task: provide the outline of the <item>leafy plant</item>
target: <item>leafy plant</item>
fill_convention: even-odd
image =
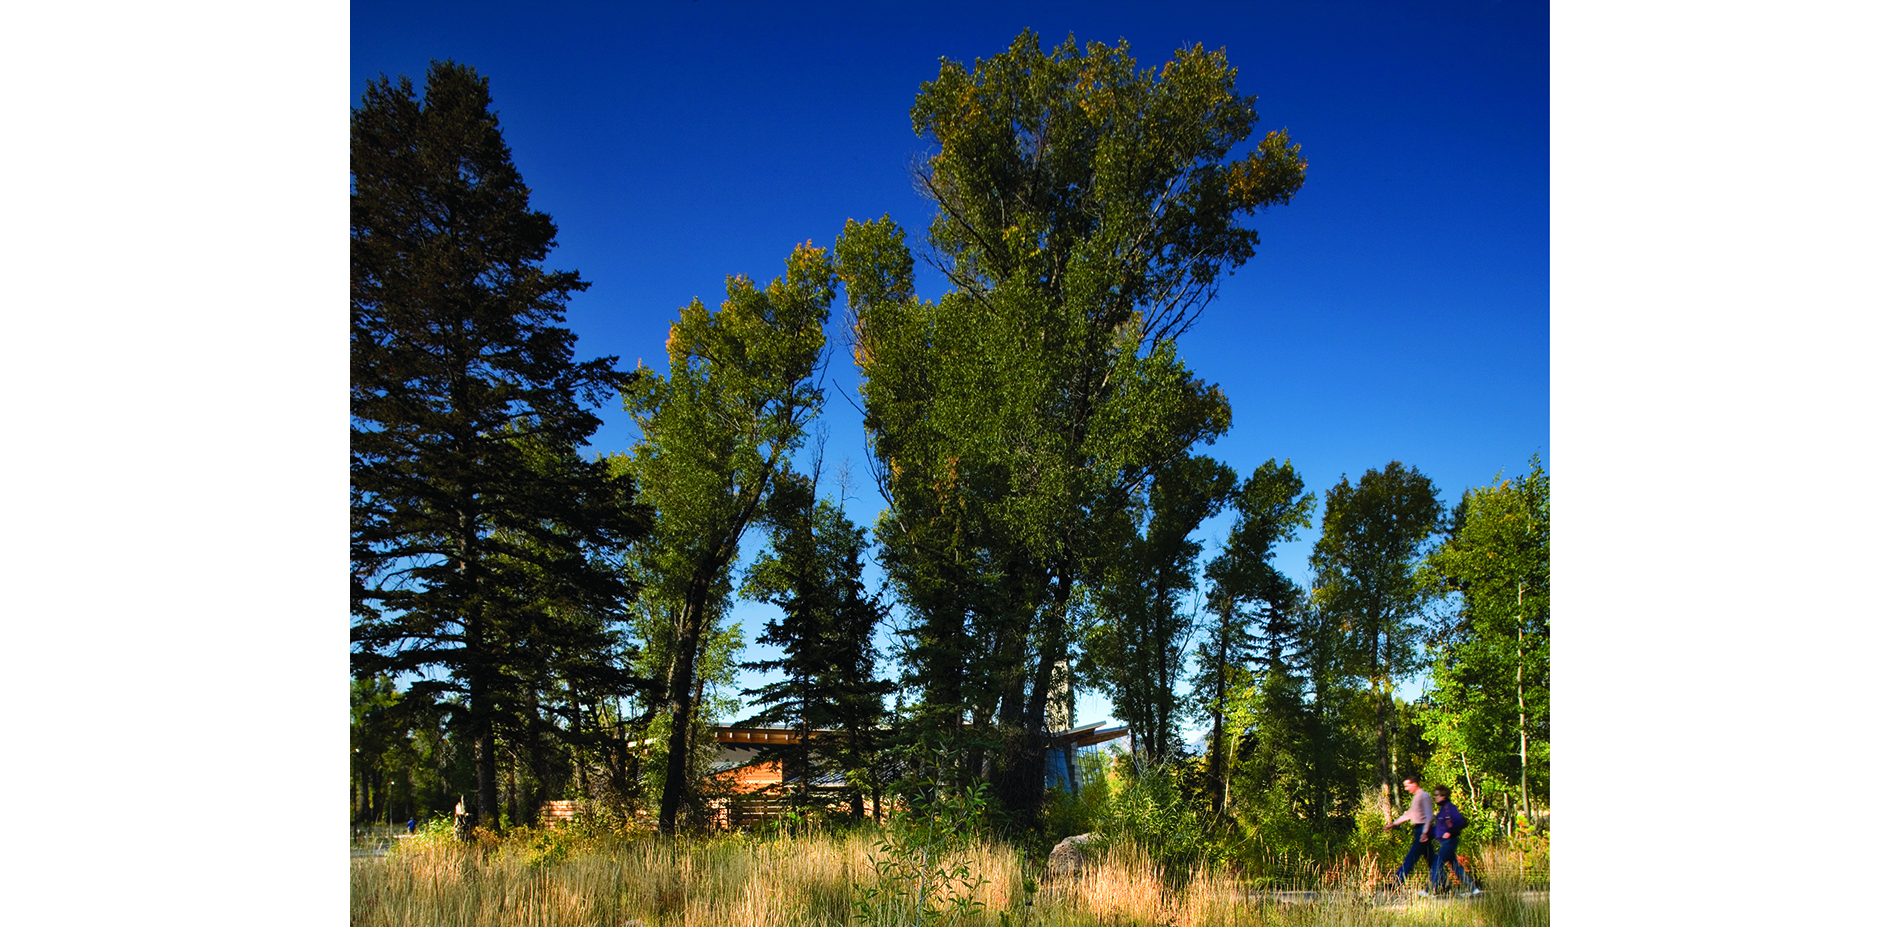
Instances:
[[[1182,882],[1197,863],[1224,864],[1233,856],[1230,848],[1190,799],[1182,765],[1173,761],[1121,777],[1119,786],[1112,789],[1098,817],[1100,830],[1111,842],[1137,845],[1159,862],[1171,880]]]
[[[916,927],[943,922],[947,916],[961,923],[985,906],[978,894],[990,879],[977,870],[971,849],[991,808],[986,785],[959,790],[941,789],[932,801],[920,802],[894,815],[869,858],[878,879],[863,888],[855,907],[857,920],[864,924],[882,923],[876,912],[894,907],[909,910]]]
[[[523,858],[525,866],[530,870],[544,869],[559,863],[568,858],[572,852],[568,842],[556,833],[547,832],[539,834],[532,839]]]

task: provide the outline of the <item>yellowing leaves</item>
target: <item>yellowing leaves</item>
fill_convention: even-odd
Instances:
[[[1300,145],[1291,142],[1286,129],[1267,133],[1249,157],[1232,165],[1228,172],[1227,193],[1236,203],[1249,211],[1262,204],[1285,205],[1303,185],[1308,162],[1300,153]]]

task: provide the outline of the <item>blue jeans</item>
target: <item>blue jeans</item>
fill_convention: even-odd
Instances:
[[[1425,825],[1415,825],[1412,834],[1411,844],[1405,857],[1395,874],[1395,883],[1402,885],[1417,861],[1428,856],[1432,846],[1427,842],[1421,841],[1420,836],[1424,833]]]
[[[1430,880],[1433,892],[1439,891],[1445,883],[1444,868],[1448,861],[1460,882],[1468,891],[1472,884],[1457,857],[1456,850],[1459,838],[1455,836],[1449,839],[1440,839],[1437,852],[1430,869]]]

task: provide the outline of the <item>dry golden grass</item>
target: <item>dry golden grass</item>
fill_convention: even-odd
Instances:
[[[358,860],[352,863],[351,923],[363,927],[567,927],[890,927],[917,922],[915,894],[886,895],[863,922],[852,907],[875,877],[876,835],[863,830],[846,836],[722,837],[704,840],[602,839],[539,836],[474,846],[447,841],[410,841],[388,857]],[[976,896],[983,904],[964,922],[945,916],[941,927],[1099,927],[1238,927],[1242,925],[1310,925],[1314,927],[1548,925],[1548,904],[1540,898],[1528,903],[1496,876],[1481,900],[1421,901],[1358,891],[1359,866],[1341,867],[1334,875],[1335,889],[1292,900],[1253,889],[1228,876],[1199,872],[1172,890],[1153,861],[1138,849],[1118,846],[1076,880],[1044,884],[1028,906],[1021,853],[1007,844],[986,843],[969,848],[962,857],[983,882]],[[1040,878],[1040,866],[1030,866],[1026,874]]]

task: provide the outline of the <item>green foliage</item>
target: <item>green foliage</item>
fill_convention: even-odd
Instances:
[[[1347,673],[1370,683],[1374,701],[1378,759],[1376,773],[1389,802],[1396,804],[1397,796],[1391,765],[1392,691],[1396,681],[1422,668],[1421,640],[1423,628],[1417,617],[1431,589],[1420,563],[1424,546],[1438,528],[1443,511],[1434,484],[1418,470],[1393,461],[1382,470],[1367,470],[1356,485],[1343,478],[1327,492],[1321,535],[1310,557],[1318,580],[1313,600],[1322,620],[1340,629]]]
[[[945,269],[960,291],[1008,296],[1033,291],[1053,292],[1087,314],[1102,339],[1123,322],[1142,312],[1144,337],[1165,341],[1184,329],[1211,294],[1220,269],[1247,261],[1258,234],[1237,226],[1236,213],[1288,202],[1304,181],[1305,161],[1283,132],[1269,132],[1249,155],[1226,163],[1226,153],[1249,137],[1257,120],[1252,98],[1234,93],[1234,72],[1221,51],[1180,48],[1161,70],[1139,70],[1127,44],[1078,46],[1072,38],[1043,53],[1035,33],[1025,30],[1005,53],[967,66],[945,59],[936,80],[924,85],[911,112],[915,130],[940,146],[919,177],[941,212],[931,227],[931,242],[948,260]]]
[[[815,500],[809,481],[787,480],[771,502],[772,546],[747,572],[743,595],[780,606],[783,615],[768,620],[759,642],[781,648],[783,657],[744,664],[746,669],[777,670],[782,678],[744,692],[760,710],[745,724],[770,723],[790,727],[804,735],[799,743],[762,749],[760,759],[782,763],[795,806],[823,805],[825,799],[810,792],[813,777],[834,771],[859,784],[851,799],[858,811],[878,774],[875,753],[881,741],[882,697],[891,687],[875,678],[873,637],[885,611],[865,591],[861,576],[867,539],[832,500]],[[813,729],[828,732],[814,738]]]
[[[611,558],[647,528],[629,483],[575,450],[600,424],[585,406],[608,396],[626,380],[611,357],[575,362],[572,333],[562,326],[568,296],[586,287],[576,273],[543,268],[556,232],[551,218],[528,207],[528,187],[514,167],[490,104],[486,79],[463,65],[435,62],[420,101],[408,79],[372,81],[351,118],[351,440],[352,672],[357,676],[421,677],[403,692],[408,710],[444,709],[472,749],[480,817],[491,821],[496,813],[497,738],[526,744],[542,719],[535,703],[557,674],[599,692],[623,691],[631,683],[602,657],[615,641],[611,620],[628,591]]]
[[[1314,857],[1322,857],[1351,830],[1351,815],[1365,780],[1377,777],[1370,742],[1376,714],[1373,700],[1353,674],[1345,627],[1333,617],[1312,608],[1295,587],[1284,603],[1284,638],[1258,670],[1246,675],[1229,700],[1233,735],[1225,738],[1231,759],[1229,812],[1245,827],[1272,830],[1280,847],[1296,845]]]
[[[1232,526],[1220,554],[1207,566],[1206,575],[1214,584],[1214,596],[1242,603],[1269,603],[1281,594],[1286,581],[1272,566],[1275,545],[1294,539],[1296,528],[1310,527],[1316,499],[1304,490],[1304,483],[1289,461],[1269,460],[1257,467],[1233,498],[1239,517]]]
[[[1395,460],[1382,470],[1368,470],[1356,486],[1344,478],[1327,493],[1321,536],[1312,553],[1312,565],[1318,577],[1316,604],[1345,623],[1360,676],[1384,684],[1419,669],[1419,626],[1415,619],[1429,588],[1419,568],[1422,548],[1436,530],[1443,510],[1432,482],[1415,468],[1405,468]]]
[[[1182,759],[1138,769],[1130,756],[1118,752],[1116,765],[1119,769],[1098,816],[1098,828],[1110,842],[1133,845],[1158,862],[1173,884],[1183,883],[1196,864],[1222,866],[1231,855],[1215,824],[1193,799],[1194,765]]]
[[[696,673],[701,695],[691,715],[684,720],[685,734],[678,741],[687,788],[682,790],[675,823],[678,829],[704,833],[711,826],[712,800],[727,795],[730,789],[711,777],[719,749],[713,735],[711,719],[736,712],[739,704],[733,684],[736,677],[737,656],[743,649],[742,627],[736,620],[706,635]],[[639,807],[644,811],[653,809],[664,792],[670,766],[668,759],[675,748],[673,734],[676,717],[668,711],[654,711],[644,725],[635,729],[643,748],[640,756]]]
[[[707,641],[730,602],[733,562],[747,533],[762,519],[767,498],[786,480],[790,456],[803,444],[806,424],[822,403],[822,386],[814,375],[835,286],[832,263],[823,248],[798,245],[786,261],[786,273],[761,290],[743,275],[727,278],[727,297],[715,313],[696,299],[683,308],[667,339],[667,374],[644,370],[622,390],[625,405],[640,433],[640,442],[620,466],[635,477],[656,514],[652,537],[634,549],[630,568],[648,587],[646,613],[672,619],[658,643],[666,649],[665,710],[671,715],[658,816],[662,831],[671,834],[695,781],[688,773],[690,719],[699,711],[701,664]]]
[[[1430,567],[1442,589],[1456,595],[1457,607],[1441,631],[1425,723],[1440,766],[1459,771],[1483,808],[1515,791],[1520,809],[1526,794],[1540,799],[1549,795],[1550,567],[1549,476],[1534,457],[1529,475],[1468,491],[1453,514],[1451,539],[1431,556]]]
[[[559,832],[545,831],[534,836],[524,856],[525,865],[531,870],[548,868],[568,859],[572,852],[569,844]]]
[[[964,923],[985,905],[978,894],[989,879],[976,869],[970,853],[992,811],[985,785],[937,791],[926,801],[922,795],[911,805],[893,814],[870,858],[877,880],[864,886],[855,905],[857,920],[865,924],[881,922],[878,911],[896,906],[912,913],[915,927],[943,922]]]
[[[1108,797],[1106,782],[1086,783],[1076,793],[1063,789],[1052,789],[1044,800],[1043,841],[1051,847],[1065,837],[1092,832],[1100,827],[1100,809],[1106,804]]]
[[[1177,705],[1175,690],[1183,665],[1194,610],[1188,596],[1195,591],[1197,559],[1203,546],[1189,537],[1203,521],[1223,507],[1237,480],[1232,469],[1208,457],[1194,455],[1161,465],[1146,488],[1145,505],[1118,514],[1104,526],[1114,540],[1102,551],[1096,583],[1089,587],[1088,608],[1092,619],[1082,633],[1082,656],[1076,667],[1077,677],[1106,691],[1118,717],[1128,722],[1137,756],[1144,765],[1154,765],[1182,749],[1178,728],[1184,706]]]
[[[468,748],[446,724],[447,712],[440,707],[404,699],[389,677],[380,675],[351,681],[351,753],[352,823],[361,825],[378,822],[397,823],[412,817],[422,821],[432,814],[447,814],[459,795],[469,791],[474,782]]]
[[[1308,527],[1315,502],[1289,461],[1277,463],[1270,459],[1258,467],[1232,499],[1240,514],[1219,554],[1206,566],[1205,577],[1212,584],[1207,600],[1214,619],[1206,641],[1195,651],[1199,668],[1193,683],[1204,699],[1195,707],[1213,723],[1208,735],[1208,798],[1216,817],[1225,814],[1237,731],[1247,731],[1247,725],[1232,726],[1228,719],[1237,709],[1236,691],[1253,684],[1257,667],[1264,683],[1286,679],[1288,652],[1293,643],[1293,616],[1300,593],[1295,584],[1271,564],[1276,544],[1292,539],[1296,527]],[[1281,726],[1298,707],[1291,699],[1281,698],[1272,707],[1261,701],[1251,713],[1258,740],[1262,734],[1275,741],[1267,725]]]
[[[854,345],[876,478],[890,506],[876,528],[886,572],[911,618],[903,653],[907,683],[921,691],[920,720],[946,732],[965,716],[1002,746],[989,768],[999,801],[1020,823],[1033,824],[1042,794],[1040,733],[1058,665],[1070,656],[1072,596],[1080,584],[1104,585],[1094,574],[1120,520],[1161,467],[1225,431],[1232,415],[1220,390],[1191,376],[1172,343],[1214,295],[1219,274],[1249,259],[1257,234],[1238,225],[1238,213],[1289,200],[1303,182],[1305,163],[1284,133],[1269,133],[1250,154],[1229,162],[1228,152],[1251,136],[1257,116],[1221,52],[1183,48],[1160,70],[1138,70],[1126,46],[1059,44],[1046,53],[1027,31],[1002,54],[966,65],[946,60],[912,106],[913,127],[937,148],[917,172],[920,186],[938,208],[929,230],[930,258],[953,286],[937,303],[918,299],[903,233],[887,220],[847,225],[837,244],[841,275],[856,318]]]

